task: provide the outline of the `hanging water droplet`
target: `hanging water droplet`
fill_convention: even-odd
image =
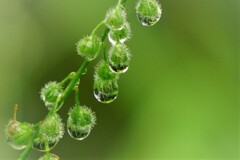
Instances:
[[[110,30],[110,32],[108,34],[108,38],[111,44],[112,43],[114,45],[116,45],[118,42],[123,43],[129,39],[130,39],[131,35],[131,31],[129,23],[126,22],[123,29],[119,30]]]
[[[27,145],[22,144],[18,144],[14,143],[10,137],[7,137],[7,143],[15,149],[17,150],[21,150],[25,148],[26,148]]]
[[[84,131],[79,131],[73,130],[70,128],[67,129],[69,134],[73,139],[78,140],[82,140],[86,138],[86,136],[87,138],[90,133],[90,130]]]
[[[46,141],[45,143],[40,141],[39,142],[37,138],[33,143],[33,146],[32,147],[37,150],[42,152],[46,152],[49,151],[55,147],[58,141],[50,141],[47,143]]]
[[[155,24],[160,20],[162,12],[160,4],[155,0],[140,0],[137,2],[136,9],[137,17],[140,22],[143,26],[151,26]]]
[[[109,66],[110,70],[116,73],[125,73],[128,69],[128,65],[114,64],[109,64]]]
[[[160,15],[157,17],[147,17],[140,15],[142,14],[137,14],[138,19],[141,23],[143,26],[152,26],[157,23],[160,19]]]
[[[99,80],[95,80],[94,85],[94,95],[97,100],[102,103],[110,103],[114,101],[117,97],[118,93],[118,88],[117,81],[115,80],[105,81]]]
[[[111,48],[108,54],[108,64],[111,71],[117,73],[125,73],[128,69],[129,64],[130,62],[131,54],[129,50],[126,45],[118,43],[119,44],[117,44]]]

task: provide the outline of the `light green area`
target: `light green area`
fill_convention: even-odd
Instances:
[[[93,95],[93,66],[98,60],[91,64],[86,75],[81,80],[80,96],[81,104],[88,106],[97,114],[97,125],[83,142],[71,139],[67,132],[52,152],[64,160],[91,159],[101,160],[126,159],[141,159],[145,160],[154,159],[164,159],[184,160],[189,159],[220,160],[236,160],[240,158],[239,123],[239,76],[240,32],[240,5],[238,0],[161,0],[163,12],[160,22],[152,27],[142,27],[138,21],[134,9],[136,0],[129,0],[127,4],[128,20],[130,21],[133,32],[133,37],[127,44],[131,50],[133,57],[128,72],[120,77],[118,99],[110,104],[99,104]],[[21,106],[17,117],[20,121],[37,122],[43,118],[48,112],[39,96],[39,92],[45,83],[54,80],[60,81],[72,71],[76,71],[81,64],[83,60],[76,52],[76,43],[82,36],[90,34],[92,30],[104,17],[106,10],[116,2],[112,0],[87,1],[73,0],[64,1],[54,0],[43,0],[39,1],[23,0],[0,0],[0,7],[0,98],[0,160],[16,160],[22,151],[16,151],[6,144],[4,133],[5,127],[11,117],[14,104],[17,103]],[[73,105],[74,99],[72,94],[59,113],[66,125],[68,109]],[[36,159],[43,154],[32,150],[29,159]]]

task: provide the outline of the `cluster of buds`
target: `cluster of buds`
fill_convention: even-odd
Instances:
[[[111,103],[117,98],[119,91],[118,82],[120,75],[124,73],[128,70],[132,56],[129,49],[125,43],[131,38],[131,30],[129,22],[127,20],[126,10],[124,4],[127,0],[119,0],[118,4],[108,10],[103,21],[97,26],[89,36],[85,36],[77,42],[77,53],[85,59],[85,61],[77,72],[72,73],[60,82],[53,81],[46,84],[40,92],[40,96],[49,112],[44,120],[34,125],[24,122],[20,122],[16,120],[16,114],[18,106],[15,107],[13,119],[11,119],[6,128],[7,142],[15,149],[20,150],[26,148],[25,153],[23,151],[23,157],[30,150],[28,146],[42,152],[47,152],[38,160],[59,160],[59,157],[49,152],[55,147],[64,134],[64,127],[62,120],[57,112],[62,106],[66,97],[70,94],[71,91],[75,90],[75,105],[68,111],[67,127],[67,131],[72,138],[78,140],[83,140],[89,135],[96,122],[96,117],[94,113],[91,109],[81,105],[78,99],[78,89],[81,75],[86,73],[89,62],[97,58],[102,48],[103,50],[104,59],[99,61],[95,69],[93,90],[95,98],[102,103]],[[138,0],[136,7],[137,16],[142,25],[147,26],[151,26],[157,23],[161,17],[162,11],[160,6],[157,0]],[[96,33],[101,25],[105,25],[105,30],[102,36],[100,38]],[[110,48],[106,51],[106,45],[104,41],[107,36],[110,43]],[[65,88],[65,84],[70,80],[69,84]]]

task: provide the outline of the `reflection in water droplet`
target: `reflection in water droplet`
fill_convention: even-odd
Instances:
[[[73,139],[78,140],[82,140],[86,138],[86,136],[87,138],[90,133],[90,130],[86,132],[81,131],[77,131],[73,130],[70,128],[67,129],[69,134]]]
[[[119,64],[120,65],[109,64],[109,66],[110,70],[116,73],[124,73],[128,70],[128,66],[127,65],[123,65]]]
[[[17,150],[21,150],[25,148],[26,148],[27,145],[25,145],[21,144],[23,145],[15,144],[10,137],[7,137],[7,143],[13,147],[13,148]]]
[[[94,83],[99,83],[103,83],[102,84],[98,84],[96,85],[94,84],[94,91],[94,95],[97,100],[102,103],[110,103],[114,101],[117,97],[118,93],[118,86],[116,81],[108,82],[103,82],[105,81],[99,82],[95,82],[97,81],[96,79]]]
[[[160,15],[156,17],[152,17],[142,16],[141,14],[137,14],[138,19],[141,23],[143,26],[152,26],[157,23],[160,19],[161,15]]]
[[[58,141],[45,143],[43,142],[38,142],[35,140],[33,144],[33,148],[39,151],[44,152],[50,151],[52,149],[56,146],[57,142]]]

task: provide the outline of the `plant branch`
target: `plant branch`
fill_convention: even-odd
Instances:
[[[50,110],[46,117],[55,112],[61,108],[61,103],[64,102],[64,101],[73,90],[80,78],[83,74],[90,63],[90,61],[85,60],[82,64],[77,72],[75,73],[72,73],[68,76],[62,81],[62,84],[69,80],[71,76],[73,76],[73,77],[68,85],[61,96],[59,96],[57,102],[56,102],[54,107]],[[27,146],[20,156],[18,160],[26,160],[26,159],[32,148],[33,143],[38,133],[40,126],[41,121],[35,125],[35,131],[32,140]],[[102,42],[104,42],[110,29],[106,27],[105,28],[101,37]],[[104,21],[101,21],[95,28],[92,33],[93,35],[104,23]],[[119,0],[118,3],[119,4],[125,5],[125,4],[127,0]],[[73,74],[74,74],[75,74],[74,77]]]

